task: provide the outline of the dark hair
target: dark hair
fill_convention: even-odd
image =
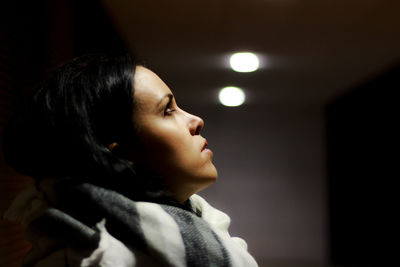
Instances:
[[[3,150],[6,161],[17,171],[23,174],[34,177],[38,180],[45,178],[62,178],[69,177],[78,178],[79,182],[86,181],[103,184],[107,184],[111,188],[119,186],[120,190],[126,187],[127,182],[131,185],[129,190],[137,199],[145,199],[149,194],[160,195],[161,182],[156,179],[141,178],[132,162],[124,157],[123,153],[113,153],[108,149],[108,145],[113,142],[119,143],[121,148],[135,146],[135,126],[132,120],[134,111],[133,84],[136,64],[130,56],[85,55],[77,58],[57,69],[53,75],[44,84],[34,91],[23,105],[10,120],[4,132],[3,141]]]

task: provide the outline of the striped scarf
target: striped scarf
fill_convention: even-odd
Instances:
[[[114,191],[91,184],[85,183],[63,190],[63,194],[57,195],[57,206],[51,206],[42,194],[36,191],[33,186],[16,199],[6,215],[9,219],[19,221],[29,226],[30,232],[34,233],[32,239],[33,249],[25,258],[25,265],[31,265],[55,251],[67,248],[71,251],[79,252],[79,258],[73,252],[68,264],[73,267],[74,258],[77,266],[206,266],[257,266],[256,262],[247,251],[247,246],[243,239],[229,236],[228,229],[231,220],[226,214],[210,206],[204,199],[197,195],[193,195],[190,199],[192,211],[169,205],[138,201],[133,201]],[[34,236],[46,237],[47,242],[38,244]]]

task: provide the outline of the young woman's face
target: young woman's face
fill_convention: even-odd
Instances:
[[[135,157],[139,162],[143,163],[154,172],[162,177],[168,188],[174,195],[178,201],[183,202],[193,194],[213,183],[217,178],[217,171],[212,162],[212,158],[213,154],[211,150],[205,148],[206,144],[206,139],[201,136],[200,132],[204,124],[202,119],[186,112],[178,107],[171,91],[168,87],[155,73],[144,67],[138,66],[135,73],[134,90],[135,108],[133,118],[138,130],[138,139],[140,147],[135,153]]]

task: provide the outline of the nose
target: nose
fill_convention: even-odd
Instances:
[[[199,117],[188,113],[189,118],[188,125],[189,130],[192,136],[193,135],[199,135],[204,125],[204,123],[203,119]]]

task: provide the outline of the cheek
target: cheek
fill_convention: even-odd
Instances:
[[[146,160],[149,165],[158,169],[161,170],[171,171],[173,169],[179,169],[179,167],[185,165],[185,160],[190,154],[190,144],[185,136],[176,131],[172,131],[167,128],[162,131],[150,132],[145,133],[144,137],[142,142]]]

